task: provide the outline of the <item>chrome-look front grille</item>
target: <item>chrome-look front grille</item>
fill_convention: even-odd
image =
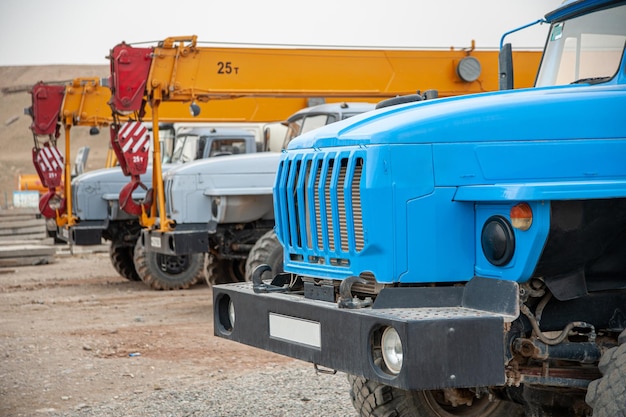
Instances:
[[[364,169],[364,154],[358,151],[347,152],[296,154],[282,161],[278,179],[278,203],[281,214],[280,220],[285,240],[296,254],[292,253],[292,258],[310,263],[344,266],[349,265],[347,254],[360,252],[365,246],[363,228],[360,188]]]

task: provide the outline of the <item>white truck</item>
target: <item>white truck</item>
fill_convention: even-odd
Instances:
[[[59,228],[58,233],[72,245],[92,245],[101,243],[102,239],[110,241],[110,254],[112,263],[121,276],[131,280],[141,280],[154,289],[176,289],[187,288],[204,277],[204,256],[200,254],[177,256],[168,256],[144,253],[141,246],[136,248],[141,229],[137,216],[132,215],[120,209],[119,197],[121,189],[129,182],[119,166],[91,171],[76,177],[72,182],[72,189],[74,205],[74,214],[79,221],[70,228]],[[199,125],[195,127],[181,127],[176,133],[176,126],[161,127],[161,137],[165,147],[163,171],[166,172],[174,167],[193,160],[235,153],[256,153],[261,139],[262,127],[253,125],[239,128],[234,125],[223,127],[218,123]],[[133,200],[144,200],[146,193],[145,189],[138,188],[133,194]],[[144,188],[151,188],[149,181]],[[151,165],[147,170],[151,174]]]
[[[207,278],[211,284],[242,281],[249,279],[249,269],[271,257],[279,261],[282,252],[276,253],[280,246],[273,234],[274,216],[272,197],[272,189],[280,155],[278,151],[196,161],[170,169],[163,175],[167,214],[176,226],[172,231],[163,232],[152,229],[143,229],[142,240],[146,252],[156,256],[189,257],[208,252]],[[375,108],[373,103],[356,102],[352,103],[329,103],[310,107],[297,112],[286,120],[287,131],[282,144],[283,147],[299,135],[318,127],[348,118]]]

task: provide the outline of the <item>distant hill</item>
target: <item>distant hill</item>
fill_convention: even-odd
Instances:
[[[0,208],[6,208],[12,205],[13,191],[17,189],[18,177],[20,173],[36,173],[32,161],[33,135],[29,128],[31,124],[31,118],[24,114],[24,109],[31,106],[30,87],[40,81],[49,82],[67,81],[80,77],[108,77],[110,71],[107,65],[55,65],[51,66],[12,66],[0,67],[0,91],[7,91],[1,94],[0,107],[0,142],[3,146],[0,155]],[[83,146],[89,146],[90,150],[88,163],[86,168],[90,170],[103,167],[109,140],[108,131],[104,131],[94,137],[88,135],[88,127],[76,127],[71,130],[71,159],[76,156],[77,150]],[[65,145],[63,132],[57,143],[64,153]]]

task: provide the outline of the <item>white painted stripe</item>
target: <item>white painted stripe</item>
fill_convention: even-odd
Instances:
[[[126,142],[122,148],[122,150],[125,154],[126,153],[133,143],[132,140],[130,140]]]
[[[57,148],[51,148],[52,160],[52,165],[54,168],[58,168],[63,166],[63,160],[62,156]]]
[[[138,132],[141,132],[142,125],[138,122],[132,122],[134,123],[129,123],[129,125],[130,131],[124,136],[135,138],[138,136]]]
[[[140,149],[145,146],[148,138],[148,136],[147,135],[140,138],[138,138],[138,140],[134,147],[133,148],[133,152],[135,153]]]
[[[321,324],[318,322],[283,315],[274,313],[269,313],[269,335],[273,338],[301,344],[320,349],[321,347]]]
[[[134,127],[132,135],[135,137],[141,136],[144,135],[147,130],[148,129],[139,122],[136,122]]]
[[[123,145],[121,150],[126,154],[130,149],[132,153],[136,153],[145,143],[148,138],[147,129],[141,122],[129,122],[120,127],[119,136]]]
[[[122,125],[118,133],[120,137],[124,136],[126,131],[132,128],[135,122],[129,122]]]
[[[52,167],[49,161],[49,150],[45,148],[44,148],[40,154],[41,156],[41,160],[44,165],[44,167],[43,165],[44,170],[52,170]]]

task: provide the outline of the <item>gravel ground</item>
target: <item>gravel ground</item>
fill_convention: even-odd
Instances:
[[[61,413],[48,409],[37,410],[40,414],[52,417],[111,417],[152,416],[156,417],[211,416],[269,416],[273,417],[286,416],[356,416],[356,412],[350,403],[349,386],[345,374],[339,373],[335,375],[316,374],[312,367],[276,371],[252,370],[242,377],[213,377],[209,383],[193,385],[182,390],[173,388],[156,390],[150,393],[139,392],[131,393],[124,397],[112,398],[109,402],[91,405],[79,404],[74,411]]]
[[[184,291],[153,291],[140,282],[128,281],[117,274],[106,251],[59,255],[52,264],[0,269],[0,417],[48,417],[273,416],[357,416],[350,402],[349,385],[345,374],[317,374],[311,364],[213,336],[212,291],[205,283]]]

